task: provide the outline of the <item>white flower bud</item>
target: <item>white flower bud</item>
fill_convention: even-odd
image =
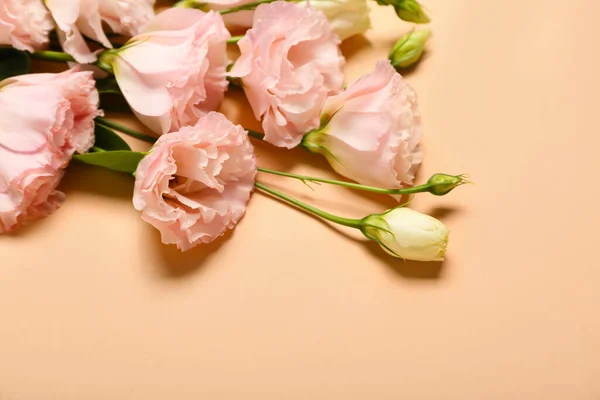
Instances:
[[[369,15],[370,11],[366,0],[318,0],[316,1],[306,0],[312,7],[323,12],[327,18],[334,30],[342,40],[354,35],[360,34],[366,32],[371,26]]]
[[[408,260],[425,261],[443,261],[446,250],[450,230],[440,221],[432,217],[404,207],[398,207],[381,214],[370,215],[363,220],[362,232],[367,237],[379,243],[382,248],[390,255]]]

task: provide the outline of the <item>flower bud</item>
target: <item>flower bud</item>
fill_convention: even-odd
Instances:
[[[425,44],[430,35],[430,30],[413,31],[410,32],[399,39],[390,51],[389,58],[392,64],[396,69],[401,68],[406,68],[418,62],[424,50]]]
[[[443,223],[432,217],[404,207],[398,207],[381,214],[370,215],[362,220],[363,224],[361,230],[366,237],[375,241],[390,255],[408,260],[423,261],[443,261],[450,231]]]
[[[415,0],[375,0],[379,5],[384,6],[390,5],[393,6],[399,18],[406,21],[417,23],[426,23],[430,22],[430,18],[424,12],[421,5]]]
[[[460,175],[454,176],[446,174],[439,173],[431,176],[427,183],[430,187],[429,192],[435,195],[440,196],[445,195],[458,186],[468,183],[471,183],[466,179],[468,175]]]
[[[429,23],[430,19],[427,15],[423,10],[421,5],[415,0],[397,0],[391,2],[399,18],[405,21],[416,23]]]

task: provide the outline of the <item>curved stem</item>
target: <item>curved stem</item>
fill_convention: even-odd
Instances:
[[[157,139],[153,137],[143,134],[132,129],[115,122],[102,117],[96,117],[95,119],[96,123],[103,126],[107,128],[111,128],[143,141],[150,143],[155,143]]]
[[[72,56],[66,53],[57,51],[37,51],[30,54],[31,58],[50,61],[59,62],[73,62],[76,60]]]
[[[362,221],[358,219],[352,219],[340,217],[326,212],[315,207],[309,205],[285,194],[271,188],[259,182],[254,182],[255,187],[273,196],[283,200],[307,212],[337,224],[354,228],[361,229]]]
[[[407,188],[389,189],[363,185],[355,183],[322,178],[300,175],[279,171],[258,167],[257,169],[262,172],[291,178],[303,181],[324,183],[334,185],[346,187],[354,189],[377,193],[381,194],[400,195],[428,192],[432,185],[428,183],[417,186]]]
[[[115,122],[102,117],[96,117],[95,120],[99,125],[102,125],[108,128],[111,128],[128,135],[147,142],[151,143],[155,143],[157,139],[153,137],[143,134],[132,129]],[[255,131],[247,129],[249,136],[262,140],[265,134]]]
[[[30,53],[30,57],[34,59],[56,62],[76,62],[76,60],[70,55],[64,52],[54,51],[37,51],[33,53]],[[98,62],[92,63],[106,72],[113,74],[112,67],[104,63],[100,60],[96,61]]]

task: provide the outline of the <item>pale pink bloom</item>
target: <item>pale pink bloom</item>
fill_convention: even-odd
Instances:
[[[228,62],[226,51],[226,42],[230,35],[226,29],[220,15],[214,12],[205,13],[199,10],[180,8],[171,8],[153,18],[142,32],[114,54],[107,54],[105,62],[112,65],[117,82],[127,101],[141,122],[158,134],[175,131],[186,125],[193,125],[203,115],[218,108],[228,84],[226,77],[226,69]]]
[[[324,106],[322,118],[329,121],[323,129],[308,134],[303,141],[303,145],[309,150],[323,154],[335,170],[342,175],[363,184],[388,188],[396,188],[413,183],[415,172],[422,160],[421,140],[421,120],[417,105],[416,93],[393,68],[389,61],[379,61],[374,71],[353,83],[343,92],[338,95],[328,98]]]
[[[49,42],[49,32],[55,27],[49,13],[41,0],[2,0],[0,3],[0,45],[9,45],[17,49],[32,52],[36,50],[42,50]]]
[[[305,0],[303,1],[294,1],[298,4],[308,4],[315,9],[323,12],[338,36],[343,40],[351,36],[363,33],[369,29],[371,25],[369,15],[369,9],[367,0]],[[227,26],[232,29],[246,29],[252,27],[254,10],[245,10],[226,14],[223,17]],[[222,10],[236,7],[254,2],[254,0],[207,0],[202,2],[211,9],[216,10]]]
[[[142,213],[142,218],[160,231],[163,244],[176,244],[183,252],[198,244],[210,242],[234,227],[243,215],[253,187],[256,170],[256,161],[252,146],[244,129],[226,119],[224,115],[215,112],[211,112],[199,119],[195,125],[183,127],[179,131],[160,136],[149,155],[141,161],[136,172],[136,179],[133,199],[134,207]]]
[[[100,43],[104,46],[108,48],[112,47],[102,28],[102,23],[98,9],[100,0],[45,0],[46,7],[49,9],[57,26],[57,32],[59,40],[64,51],[71,55],[77,62],[84,63],[90,63],[96,61],[97,57],[95,53],[91,52],[83,36],[84,35]]]
[[[75,152],[84,153],[92,146],[94,139],[94,118],[99,115],[98,106],[99,99],[91,72],[80,72],[73,69],[59,74],[33,74],[10,78],[0,82],[0,233],[12,231],[27,221],[48,215],[61,205],[64,197],[56,188],[68,163]]]
[[[319,126],[320,113],[327,96],[338,93],[343,87],[342,67],[345,61],[339,49],[340,40],[333,31],[322,12],[313,9],[308,6],[302,6],[292,3],[280,1],[261,5],[255,10],[254,25],[238,43],[242,54],[231,71],[232,76],[242,78],[244,89],[257,119],[261,119],[266,141],[278,146],[291,148],[298,145],[304,134]]]
[[[46,5],[50,11],[56,23],[59,40],[65,52],[70,53],[79,63],[90,63],[95,61],[97,57],[96,52],[92,52],[85,41],[84,36],[89,38],[101,44],[107,48],[113,48],[103,29],[102,22],[106,22],[113,32],[128,35],[133,35],[138,33],[154,14],[153,8],[154,0],[45,0]]]

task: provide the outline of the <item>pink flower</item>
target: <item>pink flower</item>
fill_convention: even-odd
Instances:
[[[294,2],[301,5],[308,4],[315,9],[323,12],[337,35],[343,40],[354,35],[363,33],[370,28],[369,8],[366,0],[302,0]],[[223,17],[226,25],[232,29],[246,29],[252,27],[254,11],[247,10],[225,14]],[[254,0],[207,0],[202,3],[214,10],[223,10],[241,6],[254,2]]]
[[[322,118],[328,122],[324,128],[310,133],[303,139],[303,146],[311,151],[323,154],[338,173],[362,184],[388,188],[399,188],[404,184],[409,185],[413,183],[415,172],[422,160],[420,114],[417,107],[417,99],[414,91],[393,68],[388,61],[379,61],[374,71],[353,83],[343,92],[338,95],[328,98],[324,106]]]
[[[214,12],[205,13],[198,10],[179,8],[172,8],[158,15],[146,26],[140,35],[136,36],[121,49],[114,52],[105,53],[103,60],[112,67],[119,86],[129,104],[141,122],[157,133],[161,134],[178,130],[183,126],[195,124],[202,115],[217,108],[224,96],[228,83],[226,76],[227,59],[226,42],[230,35],[226,29],[220,15]]]
[[[66,166],[75,152],[82,153],[88,150],[93,144],[94,118],[101,113],[98,110],[98,95],[91,72],[80,72],[73,69],[59,74],[33,74],[10,78],[0,82],[0,233],[13,231],[27,221],[45,216],[57,209],[63,203],[64,195],[56,190]]]
[[[42,2],[38,0],[3,0],[0,4],[0,44],[12,46],[20,50],[26,50],[31,52],[45,48],[49,41],[49,33],[54,27],[50,14]]]
[[[142,213],[142,218],[160,231],[163,243],[176,245],[180,250],[185,251],[200,243],[210,242],[234,227],[243,215],[253,187],[256,170],[256,162],[252,146],[244,129],[226,119],[224,115],[215,112],[211,112],[199,119],[195,125],[183,127],[178,131],[160,137],[149,155],[141,161],[136,172],[136,179],[133,199],[134,207]]]
[[[139,34],[144,26],[155,16],[154,9],[155,0],[101,0],[99,4],[99,11],[102,21],[106,22],[113,32],[124,35],[131,36]]]
[[[140,30],[150,19],[154,14],[153,8],[154,0],[45,0],[46,5],[50,11],[58,27],[57,31],[60,42],[65,52],[70,53],[79,63],[90,63],[95,61],[97,57],[95,52],[91,52],[83,36],[85,36],[101,44],[107,48],[113,48],[103,29],[102,24],[103,20],[116,33],[131,35],[137,34]]]
[[[275,145],[289,148],[297,146],[305,133],[319,126],[319,119],[322,107],[328,95],[336,94],[342,89],[343,81],[342,68],[344,61],[338,46],[340,41],[322,13],[307,6],[302,6],[292,3],[278,1],[273,3],[260,5],[256,10],[254,17],[254,26],[238,43],[242,54],[231,71],[231,75],[242,79],[246,94],[257,119],[263,118],[262,124],[265,134],[265,140]]]

